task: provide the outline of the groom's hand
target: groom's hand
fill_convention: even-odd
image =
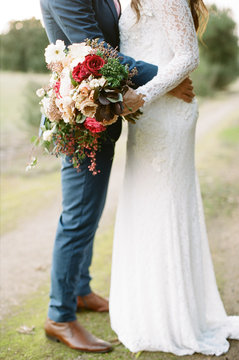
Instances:
[[[127,92],[125,94],[123,98],[123,107],[124,107],[122,115],[125,116],[131,113],[133,113],[137,111],[138,109],[144,105],[143,95],[139,94],[141,95],[136,94],[136,92],[131,88],[129,88]]]
[[[191,79],[188,77],[180,84],[175,88],[168,93],[190,104],[195,96],[195,95],[193,91],[193,87]]]

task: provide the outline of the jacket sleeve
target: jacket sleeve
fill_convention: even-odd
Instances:
[[[56,21],[60,26],[71,43],[78,43],[83,41],[87,38],[92,39],[97,38],[101,41],[104,41],[104,36],[95,18],[95,14],[92,3],[92,0],[49,0],[48,3],[52,13],[54,16]],[[119,52],[119,55],[121,63],[129,65],[130,70],[136,67],[138,72],[136,76],[132,79],[136,87],[144,85],[154,77],[157,73],[158,67],[152,64],[141,61],[137,61],[131,57],[125,55]]]

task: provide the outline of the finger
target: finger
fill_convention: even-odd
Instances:
[[[189,92],[193,92],[193,88],[194,89],[192,86],[188,85],[186,86],[181,86],[179,89],[180,92],[183,93],[189,91]]]
[[[182,96],[182,100],[188,103],[191,103],[192,102],[192,98],[188,97],[190,96],[184,95]]]
[[[174,97],[176,92],[174,90],[174,89],[170,91],[169,90],[169,94],[173,95]]]
[[[187,97],[194,98],[195,96],[195,94],[191,91],[184,91],[184,95],[189,96]]]
[[[188,77],[184,79],[183,82],[183,83],[186,82],[186,83],[190,81],[189,77]]]
[[[189,79],[185,79],[188,81],[185,81],[184,85],[187,87],[192,87],[193,85],[192,86],[192,81]]]

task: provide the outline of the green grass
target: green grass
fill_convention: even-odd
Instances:
[[[24,91],[25,87],[29,82],[33,81],[40,84],[44,85],[49,77],[48,75],[44,74],[39,74],[7,72],[0,72],[0,94],[1,92],[0,101],[0,122],[1,130],[5,132],[5,131],[17,133],[21,124],[23,120],[22,115],[24,111],[23,107],[24,101]]]
[[[15,229],[21,221],[27,219],[38,211],[43,207],[51,204],[60,192],[60,176],[59,172],[60,162],[52,158],[39,155],[39,163],[38,168],[28,173],[25,172],[25,168],[29,160],[29,155],[31,150],[30,135],[26,130],[26,125],[24,122],[24,115],[25,87],[29,82],[34,81],[42,85],[47,81],[49,75],[5,72],[1,72],[0,75],[1,102],[0,106],[1,146],[2,156],[0,190],[1,195],[0,222],[0,234]],[[40,120],[40,109],[39,111],[39,122]]]
[[[221,124],[219,126],[216,133],[210,132],[200,143],[197,149],[197,166],[199,171],[199,175],[206,218],[209,219],[222,215],[226,216],[230,216],[234,209],[238,206],[239,188],[238,173],[236,170],[238,168],[239,148],[239,117],[237,113],[234,113]]]
[[[2,234],[16,228],[22,220],[25,220],[31,217],[44,207],[50,206],[56,197],[56,193],[60,194],[60,174],[58,170],[57,172],[52,172],[45,174],[46,173],[35,175],[38,173],[29,175],[27,174],[18,175],[13,177],[5,174],[2,175],[1,180],[1,187],[2,191],[1,195],[0,222],[1,226],[0,233]]]
[[[223,142],[227,145],[232,146],[235,144],[239,144],[239,125],[235,126],[231,126],[233,127],[226,129],[220,133],[220,137]],[[238,116],[239,118],[239,115]]]
[[[239,184],[231,184],[220,179],[214,178],[209,181],[201,177],[201,189],[204,206],[205,215],[207,219],[222,215],[226,216],[230,216],[234,210],[238,205]]]

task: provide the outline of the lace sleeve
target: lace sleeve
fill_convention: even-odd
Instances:
[[[145,85],[138,88],[136,93],[143,93],[145,96],[145,102],[148,103],[152,101],[159,96],[163,95],[178,85],[198,66],[199,60],[198,42],[190,9],[187,0],[151,0],[154,12],[160,25],[164,31],[169,45],[174,54],[173,58],[166,66],[159,68],[158,73],[152,80]]]

